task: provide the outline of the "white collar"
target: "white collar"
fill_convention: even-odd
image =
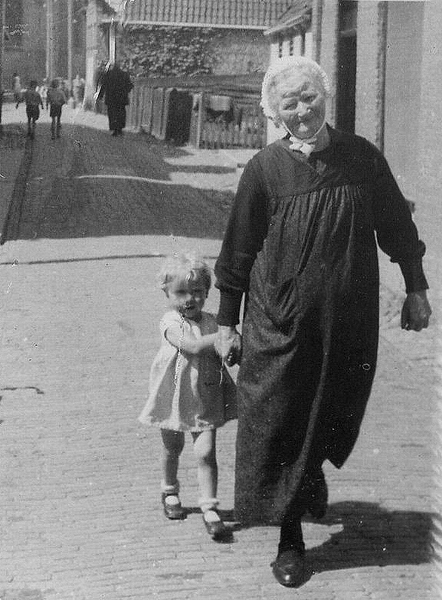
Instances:
[[[317,141],[317,137],[326,124],[326,120],[325,118],[320,128],[316,132],[314,136],[307,138],[302,139],[295,136],[283,122],[282,125],[289,135],[289,141],[291,142],[290,149],[294,151],[299,151],[308,157],[314,151]]]

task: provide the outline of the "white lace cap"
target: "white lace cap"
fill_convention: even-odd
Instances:
[[[261,100],[260,104],[263,110],[265,116],[277,122],[277,116],[275,111],[271,104],[271,89],[273,81],[279,74],[287,70],[296,71],[307,74],[315,80],[320,82],[327,98],[331,95],[331,86],[327,75],[320,65],[311,59],[301,56],[286,56],[278,59],[269,66],[263,80],[262,87]]]

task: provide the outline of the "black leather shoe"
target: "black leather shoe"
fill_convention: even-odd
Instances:
[[[178,496],[175,494],[167,494],[163,493],[161,499],[164,511],[164,513],[168,519],[175,520],[182,520],[186,518],[186,512],[182,506],[180,502],[172,504],[167,503],[166,500],[167,496],[175,496],[178,500]]]
[[[202,518],[207,531],[214,541],[218,541],[223,540],[231,535],[229,530],[221,519],[221,518],[217,521],[207,521],[203,512]],[[211,509],[209,510],[215,512],[219,515],[218,510]]]
[[[321,468],[313,473],[308,474],[303,485],[303,495],[305,498],[305,502],[307,510],[314,518],[319,519],[323,518],[326,514],[328,503],[328,490],[324,474]]]
[[[286,587],[299,587],[309,579],[309,575],[306,568],[305,562],[304,553],[293,549],[280,552],[275,561],[271,564],[274,577],[280,584]]]

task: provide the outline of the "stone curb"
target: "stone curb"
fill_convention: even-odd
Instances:
[[[32,163],[33,145],[31,138],[26,138],[22,158],[18,170],[16,174],[11,197],[9,201],[5,220],[2,228],[0,240],[0,245],[3,245],[6,241],[17,239],[20,216],[30,169]]]

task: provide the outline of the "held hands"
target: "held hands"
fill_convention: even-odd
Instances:
[[[401,328],[407,330],[420,331],[423,329],[428,327],[429,322],[429,318],[432,312],[429,302],[428,302],[425,290],[421,291],[408,293],[403,305],[401,316]]]
[[[227,326],[219,326],[217,337],[215,344],[215,349],[221,358],[222,361],[228,366],[232,366],[237,363],[239,363],[241,358],[242,344],[241,337],[235,327]]]

